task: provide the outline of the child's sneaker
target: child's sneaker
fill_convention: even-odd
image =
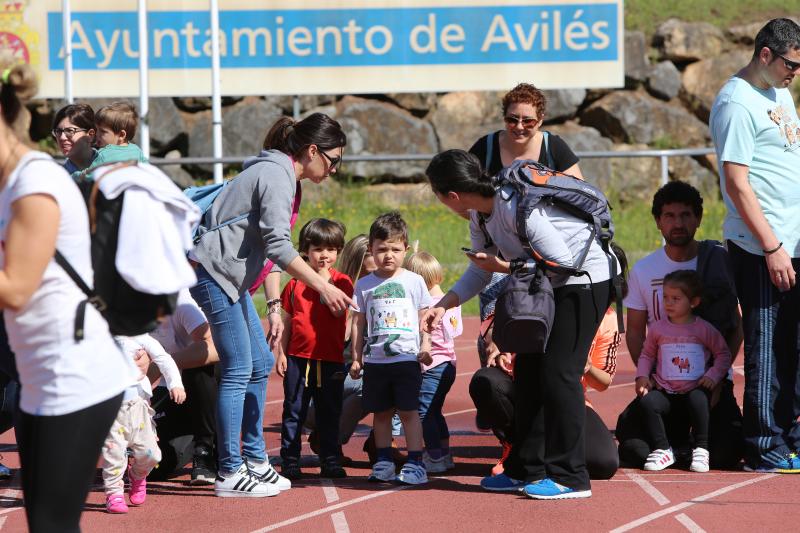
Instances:
[[[216,462],[212,451],[204,447],[195,450],[193,457],[191,474],[189,484],[194,486],[205,485],[210,485],[214,483],[216,476]]]
[[[444,456],[446,459],[447,469],[450,470],[455,468],[455,466],[454,459],[452,454],[448,454]]]
[[[246,463],[243,463],[237,471],[225,477],[218,473],[215,483],[215,495],[219,497],[265,497],[278,495],[280,491],[275,484],[262,483],[256,474],[250,472]]]
[[[648,456],[643,467],[644,470],[651,471],[660,471],[674,464],[675,460],[672,448],[666,449],[657,449],[652,451]]]
[[[592,493],[590,489],[582,490],[575,490],[555,482],[548,477],[535,483],[527,484],[524,488],[524,493],[528,496],[534,499],[550,500],[553,499],[568,499],[587,498],[591,497]]]
[[[704,473],[709,471],[709,451],[706,449],[697,447],[692,450],[692,460],[690,466],[690,470],[694,472]]]
[[[108,494],[106,498],[106,509],[108,513],[115,514],[123,514],[128,512],[129,510],[128,506],[125,502],[123,494],[119,493],[113,494]]]
[[[373,466],[372,472],[367,481],[378,482],[390,482],[396,480],[395,465],[393,461],[377,461]]]
[[[480,485],[484,490],[495,492],[516,492],[520,491],[525,487],[526,483],[520,480],[514,479],[504,473],[498,474],[500,475],[486,477],[481,480]]]
[[[445,473],[448,469],[448,459],[449,455],[444,455],[439,458],[435,459],[430,456],[425,450],[423,453],[423,461],[426,472],[431,473]]]
[[[0,479],[4,480],[6,479],[10,479],[12,476],[12,472],[10,468],[1,463],[0,464]]]
[[[249,471],[257,477],[262,483],[274,485],[282,492],[291,488],[291,481],[286,477],[280,475],[277,472],[268,461],[261,463],[252,462],[252,461],[245,458],[245,463],[248,467]]]
[[[504,464],[505,460],[509,457],[512,447],[511,443],[504,441],[500,441],[502,448],[502,452],[501,457],[497,464],[492,468],[491,472],[492,476],[496,476],[502,474],[504,471]]]
[[[128,497],[131,505],[136,506],[142,505],[146,499],[146,478],[140,479],[135,479],[131,466],[128,469],[128,475],[130,486]]]
[[[401,469],[400,473],[397,477],[397,481],[404,484],[411,485],[418,485],[427,483],[428,481],[426,470],[424,466],[414,462],[407,462]]]

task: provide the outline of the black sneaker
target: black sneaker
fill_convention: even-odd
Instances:
[[[214,483],[216,478],[216,465],[212,452],[206,448],[201,448],[196,450],[193,459],[193,464],[191,474],[190,485],[210,485]]]
[[[336,463],[330,463],[321,465],[320,476],[322,478],[339,479],[346,478],[347,474],[343,467]]]
[[[281,466],[281,475],[285,478],[291,480],[299,480],[302,476],[302,472],[298,463],[285,461]]]

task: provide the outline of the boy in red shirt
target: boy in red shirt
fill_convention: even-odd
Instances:
[[[342,478],[347,476],[340,463],[339,431],[344,377],[343,351],[344,347],[346,312],[334,315],[320,298],[320,294],[297,279],[292,279],[283,290],[281,300],[284,316],[284,330],[282,340],[282,352],[277,355],[276,367],[278,375],[284,379],[284,398],[281,434],[282,475],[290,479],[301,478],[300,462],[302,429],[310,401],[314,398],[316,427],[320,442],[320,477]],[[332,268],[344,244],[345,227],[339,222],[319,218],[310,220],[300,231],[299,250],[314,270],[349,296],[353,295],[353,284],[349,277]]]

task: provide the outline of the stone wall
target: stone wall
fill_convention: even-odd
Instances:
[[[724,81],[747,63],[751,57],[753,37],[764,21],[731,28],[725,32],[707,23],[692,23],[671,19],[661,24],[652,39],[639,32],[625,33],[625,88],[617,90],[588,90],[578,89],[546,91],[547,109],[545,128],[562,136],[575,151],[604,150],[625,151],[648,148],[705,147],[711,145],[706,121],[715,95]],[[476,139],[494,129],[503,128],[500,103],[503,92],[454,92],[444,93],[326,96],[304,96],[299,99],[302,115],[321,110],[340,121],[348,135],[348,155],[430,153],[449,148],[469,148]],[[210,156],[212,152],[210,97],[156,98],[150,100],[150,127],[152,154],[163,157]],[[245,156],[258,152],[269,125],[282,114],[291,115],[294,100],[287,96],[228,98],[223,98],[223,148],[226,155]],[[599,186],[615,191],[623,202],[649,198],[658,183],[661,169],[656,159],[585,159],[581,164],[584,174]],[[426,162],[359,163],[346,164],[345,171],[352,177],[391,182],[420,182]],[[691,181],[707,194],[719,192],[713,158],[672,158],[669,176]],[[30,106],[33,117],[31,135],[34,141],[47,137],[54,113],[64,102],[39,100]],[[181,186],[210,175],[210,167],[175,166],[164,167]],[[110,100],[88,99],[87,103],[97,108]]]

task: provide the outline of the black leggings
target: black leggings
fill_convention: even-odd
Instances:
[[[510,376],[496,367],[487,367],[478,370],[473,376],[468,389],[480,417],[489,424],[500,441],[513,442],[514,414],[513,391],[513,382]],[[597,413],[588,404],[585,408],[586,419],[584,432],[586,467],[591,479],[610,479],[617,471],[619,464],[616,444],[611,433]]]
[[[23,412],[20,417],[19,431],[17,438],[19,446],[25,507],[30,532],[80,532],[80,518],[88,492],[94,477],[101,448],[120,407],[122,398],[121,394],[110,399],[73,413],[57,416],[35,416]]]
[[[674,409],[686,409],[691,423],[694,446],[709,449],[708,443],[710,410],[709,393],[704,389],[699,387],[684,394],[669,394],[658,389],[652,390],[642,397],[641,402],[644,424],[647,430],[650,442],[654,449],[666,449],[670,447],[663,417],[667,415]]]

